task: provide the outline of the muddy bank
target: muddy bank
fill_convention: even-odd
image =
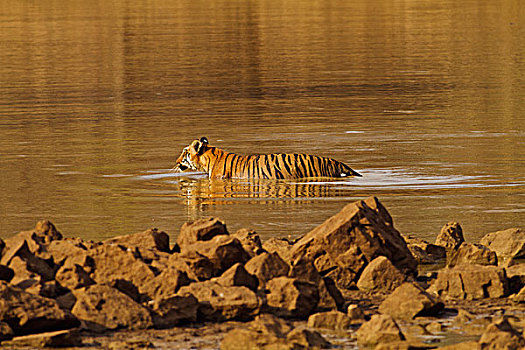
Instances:
[[[487,234],[479,243],[465,242],[459,223],[447,223],[432,243],[400,234],[395,228],[387,209],[374,197],[348,205],[309,233],[294,242],[274,238],[262,243],[256,232],[244,229],[231,233],[220,219],[212,218],[185,223],[173,245],[166,233],[153,229],[100,242],[65,237],[48,221],[39,222],[33,230],[22,232],[0,243],[0,339],[4,348],[67,347],[125,349],[153,348],[266,349],[346,348],[427,349],[445,346],[449,349],[522,348],[525,344],[522,332],[525,324],[525,232],[517,228]]]

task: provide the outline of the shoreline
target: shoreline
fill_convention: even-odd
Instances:
[[[49,220],[38,222],[35,228],[0,241],[0,293],[5,302],[0,309],[0,339],[3,348],[30,348],[48,346],[124,349],[152,348],[261,349],[331,348],[428,349],[444,346],[448,349],[479,348],[510,343],[525,346],[522,332],[525,327],[525,233],[517,228],[486,234],[479,243],[465,243],[459,223],[446,223],[434,243],[403,235],[394,228],[390,214],[376,197],[349,204],[307,234],[293,241],[274,237],[263,243],[255,231],[242,229],[230,234],[222,221],[215,218],[197,220],[183,225],[175,243],[171,244],[168,234],[154,229],[97,242],[64,237]]]

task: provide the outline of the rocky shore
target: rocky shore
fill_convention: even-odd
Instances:
[[[447,223],[432,243],[400,234],[394,227],[391,216],[376,197],[347,205],[338,213],[296,241],[274,238],[262,243],[256,232],[245,229],[230,234],[225,224],[217,218],[202,219],[184,224],[173,246],[166,233],[153,229],[100,242],[64,237],[49,220],[38,222],[35,228],[0,241],[0,339],[2,348],[68,347],[120,349],[158,348],[163,349],[369,349],[524,349],[525,316],[525,232],[517,228],[487,234],[479,243],[465,243],[459,223]]]

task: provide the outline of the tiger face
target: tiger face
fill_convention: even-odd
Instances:
[[[199,140],[195,140],[188,146],[184,148],[181,154],[176,161],[176,164],[174,168],[177,171],[184,171],[189,169],[195,171],[202,171],[203,169],[200,161],[200,157],[204,152],[208,144],[208,140],[204,137]]]

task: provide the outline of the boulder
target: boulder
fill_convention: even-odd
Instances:
[[[325,340],[321,334],[316,331],[313,331],[305,329],[296,328],[289,332],[286,338],[287,342],[295,345],[304,349],[326,349],[331,347],[331,343]]]
[[[525,348],[525,340],[522,334],[511,326],[506,318],[501,318],[490,324],[486,329],[479,340],[482,349],[521,349]]]
[[[131,282],[127,280],[121,279],[114,279],[109,283],[105,284],[107,285],[118,290],[126,295],[136,302],[139,303],[141,302],[141,295],[137,287]]]
[[[180,259],[188,267],[188,271],[184,270],[180,265],[181,271],[187,272],[188,277],[193,280],[197,280],[202,281],[207,280],[218,274],[216,266],[209,258],[195,251],[191,251],[187,252],[178,254],[174,257],[169,259],[169,264],[177,266],[182,264],[176,260]]]
[[[204,218],[206,219],[201,219],[184,223],[177,238],[177,243],[181,248],[185,245],[193,244],[198,241],[206,241],[211,239],[216,236],[221,235],[228,235],[228,230],[227,232],[226,226],[220,219],[214,218]]]
[[[281,276],[286,276],[290,270],[290,266],[276,253],[268,253],[264,252],[249,260],[245,265],[245,269],[251,274],[257,277],[260,285],[264,285],[265,283],[273,278]]]
[[[436,279],[428,290],[445,299],[465,299],[469,300],[487,298],[500,298],[508,295],[509,288],[505,270],[495,266],[484,266],[478,265],[464,264],[449,268],[445,268],[439,271]]]
[[[246,320],[250,319],[259,312],[260,306],[260,302],[256,294],[248,288],[241,286],[233,286],[227,287],[222,285],[215,281],[208,281],[197,282],[181,287],[177,295],[186,295],[190,293],[199,301],[199,319],[206,321],[223,321],[236,319],[239,320]]]
[[[263,250],[260,237],[255,231],[243,228],[232,234],[232,236],[240,241],[245,251],[252,257],[259,254],[263,252]]]
[[[346,206],[337,214],[330,218],[300,239],[293,246],[290,253],[292,261],[302,256],[315,265],[323,277],[331,277],[339,288],[349,288],[356,282],[366,265],[378,256],[385,256],[402,272],[416,275],[417,263],[399,232],[394,228],[392,218],[377,198],[371,197],[365,200],[352,203]]]
[[[357,323],[364,322],[366,318],[364,313],[360,307],[358,306],[360,305],[353,304],[349,304],[347,308],[347,315],[350,319],[352,323]]]
[[[4,265],[0,265],[0,280],[8,282],[11,281],[14,275],[14,270]]]
[[[404,238],[410,251],[419,264],[434,264],[446,258],[446,250],[444,247],[429,243],[421,239],[409,236],[404,236]]]
[[[465,241],[464,238],[462,229],[459,223],[455,222],[449,222],[443,226],[439,234],[436,239],[435,244],[436,245],[444,247],[448,251],[446,252],[455,250]]]
[[[93,331],[98,331],[113,330],[122,328],[135,330],[149,328],[153,326],[153,322],[148,310],[134,301],[128,296],[112,287],[104,285],[97,284],[77,289],[72,292],[77,300],[71,311],[78,319],[82,320],[87,328]]]
[[[495,265],[498,265],[497,257],[495,252],[484,246],[480,244],[473,244],[465,242],[458,247],[455,251],[451,252],[450,256],[447,262],[447,266],[452,267],[461,264]]]
[[[514,263],[518,259],[525,259],[525,231],[519,228],[513,228],[486,234],[481,240],[480,243],[495,251],[499,259],[500,263],[508,266]]]
[[[181,287],[188,285],[193,281],[188,277],[187,273],[174,267],[170,267],[163,270],[161,273],[145,283],[142,288],[142,292],[151,300],[163,299],[176,294]]]
[[[184,295],[173,295],[168,297],[155,300],[151,308],[153,312],[153,320],[155,328],[169,328],[183,324],[195,322],[197,321],[197,314],[199,306],[198,301],[192,294],[188,293]]]
[[[271,314],[261,314],[256,316],[254,320],[247,325],[249,329],[254,330],[260,333],[273,334],[280,338],[285,338],[288,333],[292,330],[292,327],[283,319]]]
[[[16,337],[7,342],[2,342],[2,346],[17,348],[61,348],[83,346],[80,332],[76,329],[69,329],[67,330],[62,330],[50,332],[27,335]]]
[[[41,280],[36,283],[32,284],[24,289],[26,292],[45,297],[55,299],[60,296],[68,292],[68,290],[62,286],[56,281],[45,281]]]
[[[417,284],[406,282],[394,290],[380,305],[378,311],[383,314],[387,314],[396,319],[403,319],[410,320],[420,316],[434,316],[443,310],[444,304],[428,293]]]
[[[220,276],[217,281],[220,284],[224,286],[244,286],[252,290],[252,291],[256,291],[258,286],[258,279],[253,275],[249,274],[241,263],[237,263],[231,267]]]
[[[290,252],[292,247],[292,243],[288,239],[284,238],[279,238],[273,237],[263,243],[262,247],[266,252],[271,253],[277,253],[282,259],[286,261],[290,261]]]
[[[65,260],[69,257],[76,254],[81,254],[92,248],[96,246],[101,245],[100,243],[86,242],[78,238],[71,238],[67,237],[61,240],[55,240],[51,242],[45,247],[46,253],[52,257],[55,264],[59,265],[63,265]]]
[[[507,277],[509,282],[509,293],[516,293],[520,291],[525,285],[525,264],[520,264],[516,265],[513,265],[505,268]]]
[[[62,286],[71,290],[95,284],[95,282],[80,265],[76,264],[71,264],[60,267],[56,274],[55,278]]]
[[[323,328],[335,330],[347,330],[353,322],[348,315],[339,311],[334,311],[322,312],[310,315],[307,323],[308,327],[315,328]]]
[[[388,315],[377,314],[372,316],[370,320],[362,324],[356,333],[357,341],[360,346],[373,346],[380,343],[384,343],[405,340],[405,338],[399,327],[392,317]]]
[[[357,287],[364,292],[377,292],[388,293],[392,291],[402,284],[406,280],[406,276],[402,273],[391,263],[389,259],[384,256],[379,256],[370,262],[363,271],[357,282]]]
[[[319,300],[318,287],[314,283],[299,280],[294,278],[286,277],[276,277],[266,283],[266,303],[269,311],[274,314],[281,317],[285,317],[304,318],[311,314],[316,308]]]
[[[0,322],[7,323],[16,335],[22,335],[26,334],[66,329],[77,327],[79,323],[77,319],[67,311],[62,310],[54,300],[28,293],[3,281],[0,281]]]
[[[108,243],[117,244],[125,247],[130,249],[134,249],[136,248],[142,251],[155,250],[168,253],[171,253],[169,238],[168,234],[162,231],[157,230],[156,228],[152,228],[140,233],[118,236],[108,239],[102,243]]]

